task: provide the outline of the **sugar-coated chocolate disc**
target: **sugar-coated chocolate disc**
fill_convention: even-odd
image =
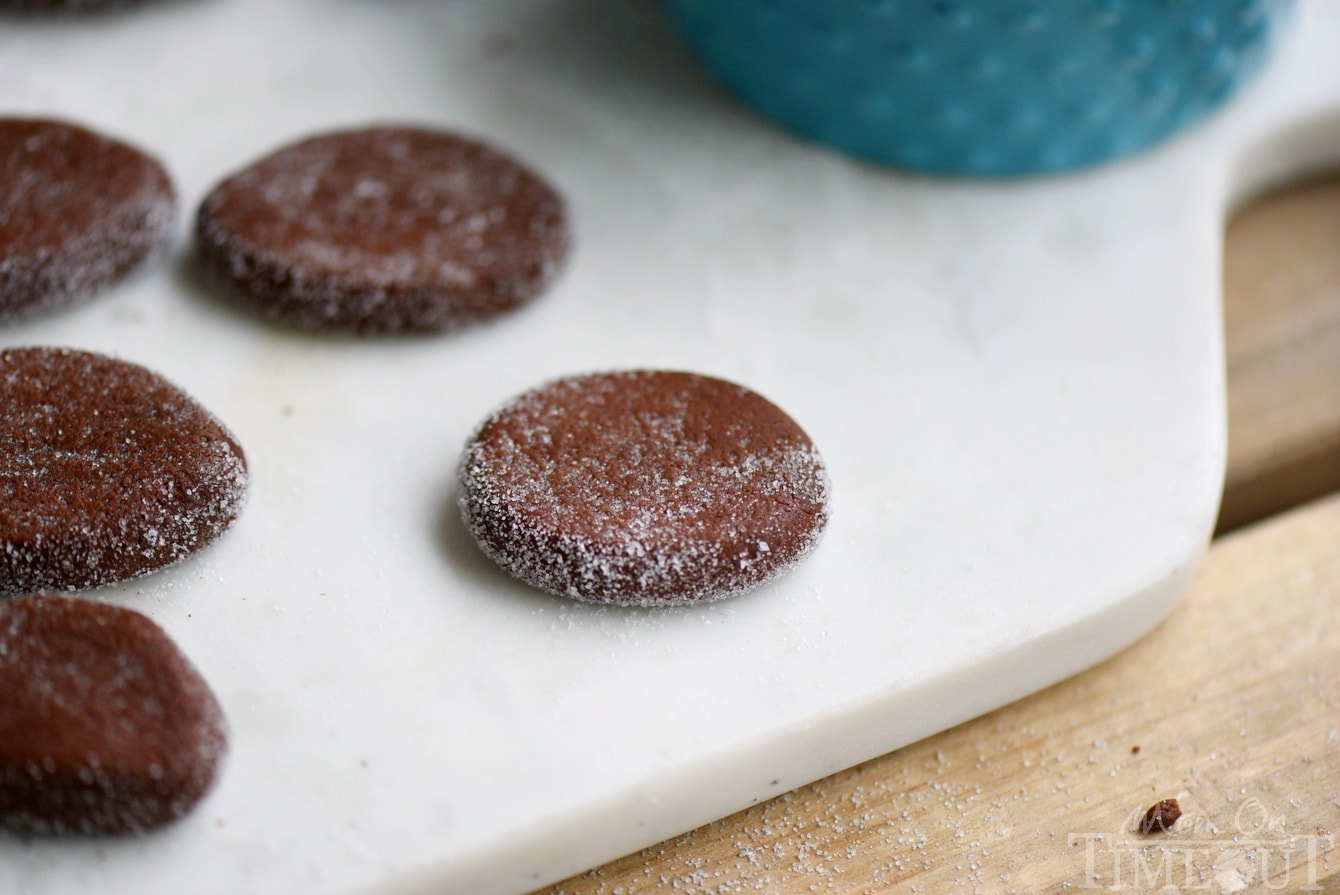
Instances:
[[[249,478],[242,449],[222,424],[183,391],[144,367],[96,354],[68,349],[38,347],[0,350],[0,594],[85,588],[127,579],[178,561],[213,541],[239,515]]]
[[[412,127],[376,127],[322,134],[282,148],[223,181],[204,199],[197,217],[197,243],[204,265],[229,293],[271,320],[310,330],[368,334],[446,330],[510,310],[533,298],[550,282],[568,252],[569,232],[563,200],[539,175],[495,149],[452,133]]]
[[[37,594],[0,600],[0,812],[0,828],[45,835],[137,833],[160,827],[185,815],[211,787],[226,746],[225,722],[218,702],[201,675],[160,628],[140,613],[87,599]]]
[[[822,459],[804,431],[779,408],[743,386],[686,372],[628,371],[579,376],[555,381],[515,398],[487,419],[467,444],[460,467],[462,517],[482,550],[517,578],[550,592],[592,602],[652,606],[713,600],[751,589],[793,565],[815,545],[828,517],[828,478]]]
[[[138,149],[70,123],[43,119],[0,118],[0,321],[49,311],[86,299],[124,278],[167,244],[175,214],[175,196],[168,175],[159,162]]]

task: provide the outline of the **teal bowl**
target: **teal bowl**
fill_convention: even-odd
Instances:
[[[1143,150],[1187,127],[1227,100],[1260,67],[1293,0],[662,0],[691,50],[733,92],[764,115],[799,133],[860,157],[895,166],[943,174],[1003,177],[1067,170],[1092,165]]]

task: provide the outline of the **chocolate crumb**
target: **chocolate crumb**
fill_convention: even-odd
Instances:
[[[1138,744],[1131,747],[1131,755],[1139,754],[1141,748]]]
[[[1156,832],[1164,832],[1171,828],[1180,817],[1182,812],[1176,799],[1165,799],[1159,801],[1148,809],[1141,822],[1140,829],[1143,834],[1150,834]]]

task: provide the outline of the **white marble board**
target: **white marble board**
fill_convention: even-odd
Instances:
[[[724,98],[686,58],[646,0],[179,0],[88,20],[0,20],[0,112],[63,115],[151,148],[174,173],[184,213],[168,260],[81,309],[3,330],[0,344],[56,343],[106,351],[164,372],[223,418],[245,444],[255,478],[249,506],[237,526],[195,561],[93,596],[144,610],[168,630],[213,684],[231,721],[232,747],[217,788],[190,818],[163,834],[123,841],[0,841],[0,890],[9,893],[507,893],[527,890],[947,727],[1075,672],[1129,643],[1167,613],[1188,583],[1213,525],[1225,453],[1220,294],[1221,231],[1226,212],[1242,195],[1340,158],[1340,3],[1304,0],[1271,68],[1220,115],[1155,152],[1086,174],[1001,184],[924,179],[867,167],[784,135]],[[739,599],[692,610],[620,611],[576,605],[516,585],[476,552],[454,510],[454,465],[467,432],[500,400],[558,374],[631,366],[681,367],[732,378],[771,397],[806,427],[827,458],[836,489],[831,526],[819,550],[785,580]],[[443,124],[490,139],[544,170],[569,197],[579,243],[571,265],[550,295],[497,323],[436,338],[360,341],[293,335],[230,309],[200,284],[190,259],[189,218],[213,181],[282,142],[334,126],[405,120]]]

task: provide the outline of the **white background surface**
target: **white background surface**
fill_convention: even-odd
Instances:
[[[0,111],[67,116],[154,151],[174,174],[182,207],[178,238],[166,261],[85,307],[0,332],[0,344],[64,344],[105,351],[162,371],[231,425],[248,452],[255,483],[238,525],[195,561],[94,595],[145,611],[168,630],[214,685],[232,724],[232,745],[217,788],[183,824],[144,840],[0,842],[0,892],[520,892],[941,729],[1072,673],[1124,645],[1164,615],[1187,583],[1213,523],[1224,453],[1219,294],[1221,227],[1229,203],[1264,184],[1332,160],[1340,147],[1340,5],[1305,2],[1274,66],[1223,114],[1154,153],[1089,174],[1001,185],[908,177],[854,163],[780,133],[721,97],[681,53],[650,4],[625,0],[188,0],[85,21],[0,20]],[[827,459],[834,483],[833,523],[818,551],[782,582],[736,600],[697,609],[616,611],[572,604],[514,584],[474,549],[454,510],[454,465],[467,433],[496,403],[555,375],[626,366],[678,367],[732,378],[769,396],[805,426]],[[191,266],[188,223],[208,186],[260,154],[315,130],[385,121],[436,123],[486,138],[543,170],[569,198],[578,247],[558,285],[530,308],[486,326],[434,338],[359,341],[301,336],[263,324],[215,300]]]

